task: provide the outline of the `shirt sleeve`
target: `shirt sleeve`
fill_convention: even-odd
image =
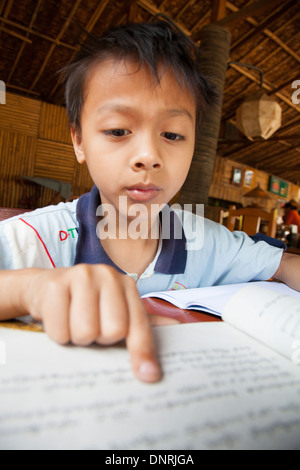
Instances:
[[[189,250],[186,270],[185,274],[186,278],[186,285],[196,287],[242,283],[257,280],[267,280],[273,277],[277,270],[280,264],[284,248],[273,246],[263,240],[253,240],[246,233],[239,231],[231,232],[224,226],[208,219],[201,219],[205,222],[198,221],[196,216],[196,223],[194,233],[202,231],[202,245],[199,249],[191,251]],[[186,229],[185,225],[185,233],[189,236],[192,226],[190,220]]]
[[[252,239],[245,233],[237,231],[231,232],[225,227],[218,225],[218,244],[216,264],[216,284],[225,284],[263,280],[268,280],[276,273],[281,261],[284,247],[276,247],[263,240],[256,241]]]
[[[4,229],[5,224],[2,221],[0,224],[0,269],[3,270],[8,270],[15,269],[14,266],[12,251],[10,246],[5,232]]]
[[[5,270],[32,268],[44,268],[69,267],[73,265],[76,251],[77,241],[77,237],[76,202],[72,203],[62,203],[57,206],[51,206],[28,213],[22,216],[9,219],[0,223],[0,269]]]

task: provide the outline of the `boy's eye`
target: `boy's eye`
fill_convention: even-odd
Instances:
[[[125,129],[110,129],[112,130],[105,131],[104,134],[107,135],[115,137],[122,137],[129,134],[129,133],[130,132]]]
[[[168,132],[164,132],[162,135],[168,140],[174,141],[179,140],[184,140],[184,138],[183,136],[176,133]]]

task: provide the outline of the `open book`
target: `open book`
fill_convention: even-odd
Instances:
[[[169,450],[186,450],[186,456],[196,449],[300,449],[300,354],[299,313],[300,299],[253,284],[238,289],[221,313],[225,321],[181,324],[153,328],[155,346],[163,372],[163,378],[158,384],[144,384],[134,378],[128,353],[123,343],[109,347],[94,345],[89,347],[61,346],[50,340],[46,334],[0,327],[0,449],[23,449],[78,450],[105,449],[114,451],[117,457],[121,451],[144,450],[141,459],[147,459],[146,449],[155,456],[154,450],[166,456]],[[279,349],[289,351],[288,359],[242,332],[238,328],[263,336],[266,343],[274,341]]]
[[[150,293],[144,296],[163,299],[184,310],[197,310],[221,317],[223,321],[240,330],[287,357],[291,358],[294,349],[300,349],[300,293],[281,283],[262,281],[242,284],[238,284],[173,291]]]

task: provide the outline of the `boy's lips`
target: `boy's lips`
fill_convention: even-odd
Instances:
[[[160,188],[156,186],[152,185],[150,185],[139,184],[127,188],[128,196],[129,194],[130,198],[138,202],[148,202],[156,196],[160,190]]]

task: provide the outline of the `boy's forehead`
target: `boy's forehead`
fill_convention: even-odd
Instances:
[[[132,60],[125,60],[107,59],[94,65],[90,70],[86,81],[85,92],[85,99],[96,104],[95,100],[104,101],[116,100],[120,97],[126,98],[151,94],[158,95],[166,101],[172,102],[176,103],[181,100],[192,108],[196,108],[196,103],[193,95],[186,87],[179,83],[172,70],[168,68],[158,67],[159,81],[149,69],[146,65],[142,65]]]

